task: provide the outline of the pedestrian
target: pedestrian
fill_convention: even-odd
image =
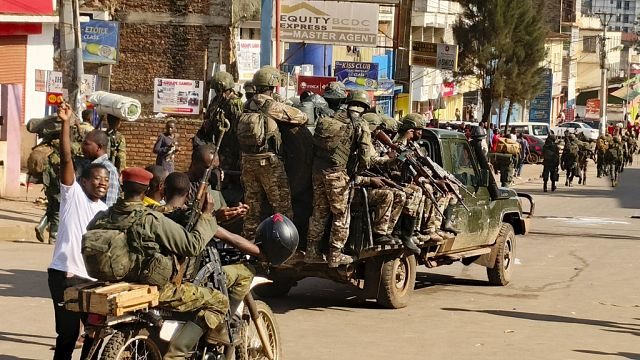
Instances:
[[[108,113],[107,118],[108,125],[107,134],[109,138],[109,143],[108,147],[109,161],[114,165],[118,172],[122,171],[126,166],[126,143],[124,135],[119,130],[121,122],[121,119]]]
[[[166,178],[169,174],[166,169],[159,165],[152,165],[145,168],[146,171],[150,172],[153,176],[149,184],[147,191],[143,200],[145,206],[158,207],[164,204],[164,183]]]
[[[152,151],[156,154],[156,165],[162,166],[169,174],[175,171],[174,160],[175,155],[178,151],[178,144],[176,139],[177,135],[176,128],[176,120],[168,120],[165,126],[165,131],[159,135]]]
[[[520,146],[520,155],[518,160],[518,164],[516,170],[516,177],[520,178],[521,176],[522,169],[529,155],[530,150],[529,147],[528,141],[524,138],[522,133],[518,133],[518,136],[517,141]]]
[[[245,92],[245,102],[243,107],[247,107],[246,106],[253,97],[254,96],[256,91],[255,87],[251,81],[248,81],[244,83],[243,88]]]
[[[86,134],[86,135],[82,144],[82,151],[86,160],[90,160],[92,164],[103,164],[109,172],[109,186],[104,200],[107,206],[113,205],[117,200],[120,193],[119,172],[109,159],[107,151],[109,142],[109,138],[106,132],[96,129]]]
[[[543,191],[547,192],[548,188],[547,185],[549,180],[551,180],[551,191],[556,191],[556,183],[559,179],[558,167],[560,164],[560,151],[559,147],[556,143],[556,139],[555,135],[551,134],[547,138],[543,147],[543,172],[542,176],[544,181],[543,186]]]
[[[456,108],[455,111],[455,116],[457,122],[462,121],[462,116],[459,108]]]
[[[262,220],[262,210],[266,204],[270,206],[273,212],[283,214],[290,218],[293,218],[290,188],[282,157],[282,139],[278,124],[285,124],[303,126],[307,123],[308,119],[305,113],[295,108],[276,101],[272,96],[275,92],[276,87],[280,85],[280,71],[274,68],[266,66],[256,72],[252,81],[256,89],[256,93],[244,111],[237,125],[237,139],[233,140],[239,147],[241,152],[241,177],[244,188],[245,201],[249,208],[243,225],[243,237],[254,240],[256,229]]]
[[[86,231],[87,226],[95,215],[100,211],[107,210],[107,205],[100,200],[106,195],[110,180],[110,175],[105,165],[101,163],[93,163],[83,168],[80,178],[76,181],[70,142],[70,119],[74,114],[67,104],[61,104],[58,109],[58,118],[62,123],[62,129],[60,135],[60,221],[57,240],[53,252],[52,261],[48,268],[48,283],[54,307],[55,327],[57,335],[53,360],[70,360],[75,346],[79,336],[81,323],[86,322],[87,314],[69,311],[64,306],[64,291],[68,288],[91,280],[87,272],[81,251],[82,236]],[[83,345],[81,358],[85,358],[93,343],[86,338]]]
[[[512,141],[517,141],[517,132],[515,128],[511,128],[509,136],[509,139],[514,140]]]

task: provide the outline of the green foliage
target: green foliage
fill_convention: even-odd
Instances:
[[[507,98],[514,102],[518,102],[532,98],[540,91],[542,69],[540,64],[544,60],[545,52],[544,42],[546,33],[543,21],[539,15],[543,9],[539,0],[459,0],[463,13],[454,26],[453,31],[459,47],[459,69],[458,76],[474,76],[481,82],[481,94],[484,110],[482,120],[488,121],[493,100]]]

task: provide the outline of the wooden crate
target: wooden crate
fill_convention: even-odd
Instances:
[[[84,312],[98,314],[108,316],[120,316],[126,313],[157,306],[159,301],[159,293],[157,287],[149,285],[122,282],[114,284],[100,283],[87,283],[68,288],[64,292],[65,307],[69,310],[77,312]]]

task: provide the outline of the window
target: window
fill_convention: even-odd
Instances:
[[[534,137],[535,136],[547,136],[549,135],[549,131],[548,126],[544,125],[532,125],[532,129]]]
[[[594,35],[589,37],[584,37],[583,40],[583,51],[586,52],[595,53],[597,48],[597,39]]]
[[[477,179],[479,178],[474,167],[473,157],[467,141],[454,141],[450,143],[450,147],[452,160],[452,169],[451,173],[463,184],[466,186],[477,186],[478,182]]]
[[[616,2],[616,9],[621,9],[622,2],[623,1],[619,0]]]
[[[625,32],[629,32],[629,28],[625,26],[625,27],[622,28],[622,31]]]
[[[625,23],[629,23],[629,16],[630,15],[626,14],[624,15],[623,16],[623,22]]]
[[[630,1],[624,1],[624,10],[629,10],[630,8]]]

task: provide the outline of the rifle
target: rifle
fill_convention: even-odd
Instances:
[[[186,232],[191,232],[197,223],[201,215],[201,205],[206,195],[210,174],[213,169],[220,145],[225,132],[230,128],[230,123],[225,119],[224,123],[220,124],[219,128],[220,132],[220,135],[217,139],[213,153],[213,157],[200,181],[196,195],[191,205],[189,220],[185,226]],[[187,261],[185,259],[180,262],[178,272],[174,280],[177,287],[181,284],[186,268]]]

